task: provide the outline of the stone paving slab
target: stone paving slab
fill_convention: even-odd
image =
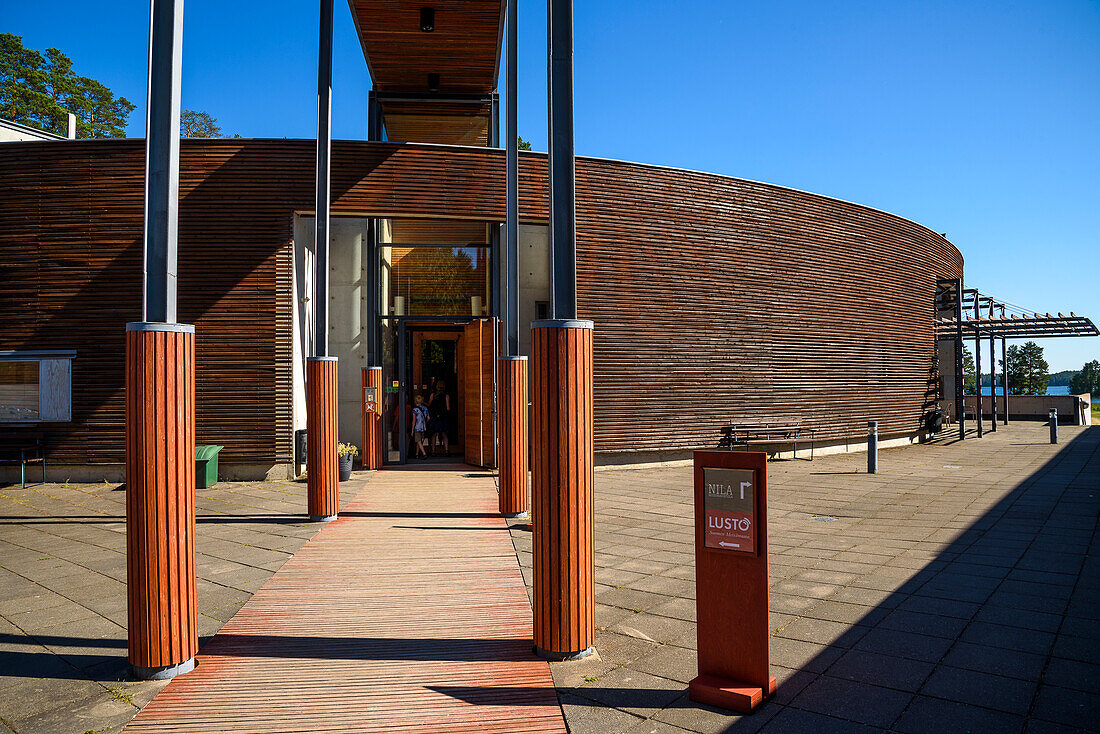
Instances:
[[[685,685],[696,673],[691,468],[682,466],[601,471],[596,474],[596,657],[551,665],[570,730],[576,734],[624,732],[1039,732],[1100,731],[1100,566],[1096,530],[1100,501],[1100,428],[1061,428],[1062,444],[1051,447],[1044,423],[1016,423],[978,439],[944,440],[880,452],[880,475],[866,475],[866,454],[823,456],[811,461],[777,461],[769,463],[770,617],[773,674],[780,680],[776,696],[748,717],[690,702]],[[523,522],[512,523],[514,546],[530,580],[531,538]]]
[[[125,488],[117,484],[50,484],[28,487],[0,486],[0,732],[57,734],[116,733],[167,683],[130,680],[126,660]],[[197,491],[197,566],[200,645],[211,636],[322,526],[307,519],[305,482],[225,482]],[[362,487],[369,473],[358,473],[341,487],[342,505]]]

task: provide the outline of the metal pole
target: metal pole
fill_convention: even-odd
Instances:
[[[1007,350],[1007,338],[1002,338],[1002,382],[1004,389],[1004,407],[1003,425],[1009,425],[1009,392],[1008,373]]]
[[[177,245],[178,223],[181,71],[182,62],[183,0],[151,0],[146,151],[144,234],[143,322],[175,323],[177,318]]]
[[[1058,423],[1057,408],[1051,408],[1049,412],[1050,442],[1052,444],[1058,444]]]
[[[506,356],[515,356],[519,354],[520,331],[519,314],[518,182],[518,0],[511,0],[508,5],[506,80],[507,107],[506,112],[506,237],[507,245],[506,264],[507,272],[506,305],[504,312],[504,332],[506,336]]]
[[[877,421],[868,421],[868,428],[867,468],[868,474],[876,474],[878,471],[878,426]]]
[[[963,381],[964,383],[963,350],[963,328],[962,324],[963,314],[962,300],[963,296],[963,279],[959,277],[956,281],[956,304],[955,302],[957,327],[955,348],[956,374],[955,386],[957,419],[959,428],[959,440],[965,439],[965,418]]]
[[[550,224],[549,237],[551,264],[551,318],[560,319],[577,319],[576,281],[575,184],[573,92],[573,23],[572,0],[550,0],[548,34],[550,46],[549,81],[549,179]]]
[[[997,394],[996,390],[997,384],[996,374],[995,341],[995,337],[991,331],[989,341],[990,380],[991,386],[991,431],[997,431]],[[990,302],[990,319],[994,318],[994,308],[992,300]]]
[[[983,435],[982,387],[981,385],[982,371],[980,330],[976,324],[975,329],[975,359],[976,381],[976,410],[977,434],[980,439]]]
[[[500,114],[499,93],[493,93],[491,100],[491,127],[489,139],[489,147],[500,148]]]
[[[368,95],[368,117],[367,140],[370,142],[378,142],[382,141],[382,131],[383,127],[381,109],[381,104],[375,91],[371,90]]]
[[[981,438],[981,313],[978,309],[979,300],[978,299],[979,294],[976,290],[974,293],[974,368],[975,374],[974,395],[975,412],[978,418],[978,438]]]
[[[331,80],[332,56],[333,0],[320,0],[318,66],[315,237],[314,301],[315,327],[315,356],[328,356],[328,260],[331,189],[330,184],[331,132]]]

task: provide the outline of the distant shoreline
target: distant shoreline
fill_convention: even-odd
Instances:
[[[1046,395],[1068,395],[1070,394],[1068,385],[1048,385]],[[991,395],[991,389],[987,384],[982,387],[982,395]],[[1092,403],[1100,403],[1100,395],[1093,394],[1091,400]],[[997,395],[1004,395],[1003,387],[997,386]]]

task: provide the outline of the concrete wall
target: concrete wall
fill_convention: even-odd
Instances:
[[[1091,394],[1073,395],[1009,396],[1009,420],[1047,420],[1051,407],[1058,411],[1059,423],[1075,425],[1091,425]],[[992,396],[982,396],[983,417],[992,417]],[[974,415],[976,395],[967,395],[964,399],[968,417]],[[1004,415],[1004,396],[997,396],[997,409],[999,418]]]
[[[537,302],[550,302],[550,283],[548,237],[548,227],[544,225],[521,225],[519,229],[520,327],[520,355],[530,355],[531,343],[530,323],[537,319]]]

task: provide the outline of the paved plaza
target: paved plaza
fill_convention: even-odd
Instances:
[[[1100,486],[1100,429],[1062,428],[1062,445],[1050,446],[1042,423],[1017,423],[979,440],[951,441],[881,451],[880,475],[866,475],[864,453],[769,464],[772,664],[780,685],[775,697],[750,716],[740,717],[688,701],[685,684],[695,675],[694,577],[690,467],[599,470],[596,475],[597,657],[549,666],[571,732],[957,732],[1070,732],[1096,729],[1100,716],[1100,643],[1096,533]],[[0,732],[118,732],[164,685],[126,679],[123,493],[116,484],[0,487]],[[299,482],[223,483],[199,493],[198,547],[200,631],[206,638],[218,630],[320,529],[304,519],[305,485]],[[425,473],[387,471],[377,476],[406,483],[407,500],[389,520],[407,536],[506,538],[505,526],[475,528],[421,478]],[[512,573],[530,578],[530,533],[523,523],[513,523],[511,533],[519,563]],[[454,657],[445,635],[419,630],[438,646],[420,646],[415,659],[421,665]],[[373,479],[359,474],[342,488],[342,501],[361,495],[369,514]],[[300,656],[320,672],[328,667],[312,653]],[[453,695],[478,708],[469,686]]]
[[[1100,728],[1100,563],[1095,532],[1100,499],[1100,429],[1061,428],[1063,444],[1051,447],[1044,423],[1017,423],[977,440],[943,442],[881,451],[879,475],[867,476],[865,453],[819,457],[813,461],[780,461],[769,463],[770,616],[772,669],[780,684],[774,699],[749,716],[739,717],[689,701],[685,684],[696,675],[691,467],[598,471],[596,485],[596,642],[599,658],[551,665],[567,721],[573,733],[664,732],[1077,732]],[[521,524],[513,524],[513,538],[530,582],[531,538]]]
[[[0,732],[59,734],[107,734],[119,731],[167,683],[134,681],[127,676],[124,489],[115,483],[0,486]],[[305,518],[305,482],[224,482],[197,492],[197,595],[200,644],[204,643],[321,527]],[[363,486],[362,480],[342,484],[342,504]]]

